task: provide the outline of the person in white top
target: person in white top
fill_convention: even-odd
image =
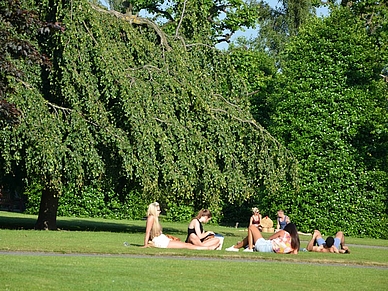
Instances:
[[[173,240],[162,233],[162,228],[159,222],[159,217],[161,210],[158,202],[154,202],[149,205],[147,213],[146,232],[145,231],[144,246],[142,247],[148,247],[150,246],[149,242],[151,241],[155,247],[162,248],[179,248],[186,249],[207,250],[211,250],[215,247],[201,246],[197,246],[190,243],[186,243],[181,241]]]
[[[240,248],[245,247],[244,251],[248,252],[252,252],[255,250],[261,252],[272,252],[284,254],[297,254],[299,250],[300,245],[300,241],[297,229],[294,223],[289,223],[284,229],[277,232],[270,236],[268,240],[264,239],[260,231],[252,224],[248,229],[248,236],[241,241],[236,244],[226,249],[226,251],[239,251]]]

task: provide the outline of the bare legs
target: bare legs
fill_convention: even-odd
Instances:
[[[321,233],[317,230],[315,230],[311,240],[309,242],[307,246],[307,250],[309,251],[313,251],[314,250],[314,246],[315,242],[318,237],[322,238]]]
[[[345,245],[345,237],[342,231],[338,231],[336,234],[336,238],[340,240],[340,245],[341,249],[338,251],[341,253],[350,253],[350,251],[348,247],[348,246]]]
[[[253,245],[255,244],[258,239],[263,238],[263,237],[259,229],[256,227],[252,225],[248,228],[248,239],[249,249],[253,249]]]
[[[315,230],[311,240],[309,242],[307,246],[307,250],[310,251],[329,252],[327,251],[323,251],[324,249],[314,246],[315,242],[319,239],[322,239],[322,236],[320,232],[321,231]],[[345,244],[345,237],[342,231],[338,231],[336,234],[335,238],[340,240],[340,247],[338,251],[340,253],[350,253],[349,249]]]
[[[233,246],[234,248],[239,249],[244,247],[248,245],[248,236],[246,237],[240,242],[239,242]]]
[[[345,240],[344,235],[342,231],[339,231],[337,232],[335,237],[339,239],[340,241],[340,246],[343,247],[341,246],[345,245]]]
[[[315,240],[322,238],[321,232],[318,230],[314,230],[314,232],[313,236],[315,236]]]
[[[216,249],[220,244],[220,240],[217,238],[213,237],[205,240],[206,241],[201,242],[201,241],[196,234],[190,234],[188,242],[196,246],[200,246],[209,247],[212,249]]]
[[[253,249],[253,246],[256,241],[260,238],[264,238],[263,237],[259,229],[253,225],[250,225],[248,229],[248,236],[244,238],[241,242],[239,242],[233,246],[233,248],[238,249],[245,247],[248,245],[249,247],[249,249]]]
[[[190,243],[186,243],[181,241],[173,241],[171,240],[168,245],[168,248],[174,248],[187,249],[204,250],[214,250],[215,248],[216,247],[202,246],[198,246]]]

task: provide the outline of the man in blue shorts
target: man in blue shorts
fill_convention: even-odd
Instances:
[[[308,244],[307,246],[307,250],[309,251],[316,252],[339,253],[350,253],[350,252],[349,248],[345,245],[345,239],[344,235],[342,231],[338,231],[335,236],[335,237],[330,236],[326,238],[326,240],[323,239],[321,234],[319,230],[315,230],[312,238]]]

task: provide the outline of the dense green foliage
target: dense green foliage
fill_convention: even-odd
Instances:
[[[1,15],[0,126],[0,171],[2,183],[28,195],[28,212],[72,216],[118,218],[142,218],[149,202],[159,200],[168,220],[188,221],[201,207],[211,208],[218,222],[247,222],[252,205],[271,217],[282,207],[302,231],[318,228],[328,233],[341,229],[353,236],[387,237],[388,158],[387,91],[387,4],[370,1],[342,1],[342,9],[330,2],[331,16],[322,19],[311,17],[311,7],[318,5],[315,1],[282,1],[284,10],[277,10],[281,40],[264,32],[258,46],[231,46],[227,52],[213,49],[223,28],[232,31],[242,25],[253,25],[255,17],[269,20],[271,10],[261,2],[263,10],[252,12],[239,1],[229,1],[233,8],[224,22],[209,22],[209,14],[216,1],[191,2],[185,1],[171,2],[166,10],[173,19],[161,21],[168,14],[155,11],[157,1],[139,1],[134,9],[155,10],[154,22],[131,14],[128,6],[120,13],[96,5],[97,1],[0,1]],[[263,51],[272,40],[275,44],[276,59]],[[299,170],[302,180],[298,189],[295,178]],[[277,140],[290,148],[289,153]],[[299,169],[293,157],[298,157]]]
[[[278,62],[280,58],[285,46],[291,37],[297,35],[299,30],[310,18],[315,17],[315,7],[322,5],[321,1],[317,2],[318,1],[304,0],[279,0],[275,7],[269,7],[263,10],[258,21],[259,32],[257,36],[251,40],[240,39],[238,42],[247,44],[248,46],[256,48],[258,50],[264,49]],[[265,8],[266,6],[261,7]]]
[[[271,116],[273,121],[272,129],[298,158],[301,168],[301,188],[299,193],[287,189],[277,197],[277,205],[286,209],[303,229],[319,229],[331,232],[341,229],[352,235],[363,235],[377,237],[388,237],[388,218],[387,214],[388,180],[388,129],[387,124],[388,116],[387,83],[379,76],[387,63],[386,49],[388,37],[377,37],[365,29],[365,22],[347,8],[334,9],[330,17],[323,19],[313,19],[287,46],[285,58],[279,80],[279,94],[272,100],[275,113]],[[276,198],[268,196],[269,200]]]
[[[26,35],[15,33],[15,37],[30,39],[53,64],[49,67],[13,59],[13,63],[26,74],[23,80],[8,77],[15,91],[5,97],[23,112],[23,118],[17,127],[6,126],[1,132],[1,165],[3,173],[18,173],[19,182],[27,186],[27,194],[37,193],[36,189],[42,189],[45,206],[49,208],[56,201],[46,202],[47,195],[56,198],[61,194],[58,211],[65,215],[138,217],[139,213],[132,209],[138,207],[144,216],[143,206],[156,199],[172,209],[177,217],[189,209],[211,208],[218,219],[222,218],[222,209],[225,204],[239,204],[250,197],[276,191],[283,179],[292,182],[295,175],[295,162],[289,154],[251,115],[246,80],[240,78],[230,57],[226,54],[208,46],[190,43],[190,38],[182,43],[181,38],[169,37],[148,24],[135,25],[135,18],[118,17],[85,1],[63,1],[54,5],[51,1],[44,1],[31,8],[40,19],[55,19],[57,26],[65,28],[55,33],[50,30],[41,34]],[[9,27],[18,26],[18,21],[9,21]],[[161,44],[161,35],[167,42]],[[49,211],[56,213],[55,207]],[[140,201],[141,205],[133,205]]]
[[[165,32],[185,40],[189,39],[208,44],[213,45],[218,42],[229,41],[231,36],[242,27],[247,28],[254,27],[257,23],[259,19],[268,13],[270,7],[261,1],[253,0],[248,1],[240,0],[207,0],[197,1],[177,0],[173,1],[157,0],[126,1],[120,0],[107,0],[111,9],[132,15],[146,13],[152,16],[153,20],[161,26]]]

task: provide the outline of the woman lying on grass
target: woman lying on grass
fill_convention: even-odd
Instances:
[[[147,213],[146,234],[145,232],[144,247],[149,247],[149,241],[151,240],[154,246],[160,248],[180,248],[189,249],[204,250],[208,250],[215,249],[215,247],[203,246],[197,246],[190,243],[187,243],[180,241],[173,240],[162,233],[162,228],[159,222],[159,217],[161,210],[158,202],[154,202],[149,205]]]
[[[295,224],[290,223],[285,226],[284,230],[281,230],[275,233],[266,240],[263,237],[260,231],[253,225],[249,226],[248,231],[248,236],[241,242],[239,242],[235,245],[226,249],[226,251],[238,251],[240,248],[248,246],[244,251],[249,252],[253,252],[254,249],[260,252],[269,252],[282,253],[286,254],[288,253],[297,254],[299,250],[300,245],[300,241],[298,233]],[[256,244],[253,247],[253,242]]]

